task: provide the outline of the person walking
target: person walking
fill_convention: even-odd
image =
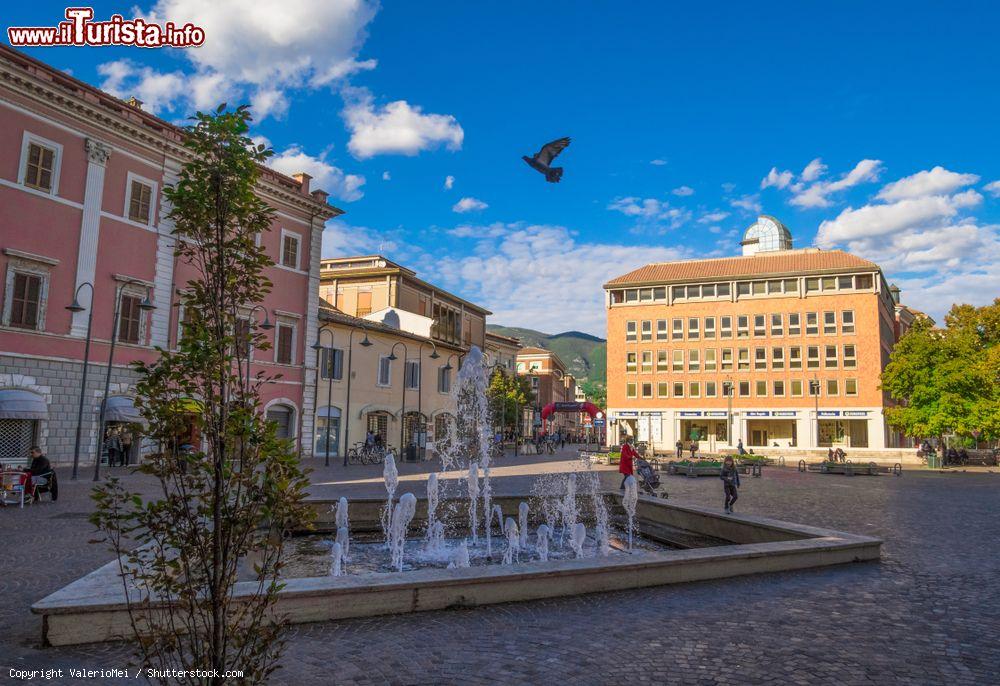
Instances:
[[[132,431],[127,431],[122,434],[121,440],[122,466],[127,466],[130,464],[132,456],[132,450],[133,436]]]
[[[745,455],[746,451],[743,444],[742,439],[738,440],[737,450],[739,455]]]
[[[621,455],[619,465],[619,471],[623,476],[622,481],[619,489],[624,491],[626,479],[634,474],[634,460],[639,456],[631,442],[631,436],[626,435],[621,448]]]
[[[690,454],[692,462],[695,458],[698,448],[698,444],[692,440],[689,445]]]
[[[679,439],[676,443],[675,447],[676,449],[676,458],[680,460],[683,456],[683,448],[684,448],[682,440]]]
[[[725,504],[724,509],[727,514],[733,514],[733,506],[738,498],[738,489],[740,485],[740,480],[738,471],[735,465],[735,461],[731,455],[727,455],[724,460],[720,475],[720,477],[724,484]]]

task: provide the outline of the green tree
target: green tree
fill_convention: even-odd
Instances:
[[[896,345],[882,376],[882,388],[900,404],[886,408],[885,415],[890,425],[913,437],[941,436],[953,433],[966,438],[977,434],[987,438],[1000,437],[1000,302],[998,298],[993,304],[978,308],[968,305],[955,305],[945,318],[945,328],[934,328],[928,320],[918,320]]]
[[[214,114],[197,114],[187,130],[186,147],[190,155],[175,186],[164,189],[177,243],[176,254],[196,274],[177,295],[187,317],[177,351],[161,350],[152,364],[137,363],[139,403],[151,437],[169,449],[142,464],[138,471],[155,478],[156,495],[143,499],[114,478],[95,488],[96,513],[91,518],[118,557],[133,630],[138,636],[137,650],[145,665],[165,668],[214,670],[220,676],[182,679],[181,683],[223,683],[226,670],[243,669],[246,683],[262,683],[275,668],[283,644],[274,611],[283,561],[281,538],[292,529],[306,525],[309,511],[303,501],[307,480],[290,443],[279,439],[260,411],[260,388],[272,379],[263,374],[248,375],[248,352],[269,347],[254,323],[248,331],[237,324],[248,306],[261,302],[272,286],[263,273],[272,263],[255,239],[270,226],[272,211],[255,193],[259,170],[270,152],[246,138],[251,117],[245,106],[229,112],[223,104]],[[180,435],[193,429],[203,448],[188,453],[176,450]],[[234,595],[236,581],[253,581],[251,594]]]
[[[487,396],[493,423],[497,426],[514,429],[518,420],[519,414],[531,401],[532,393],[530,382],[527,377],[495,369],[492,374],[487,389]]]

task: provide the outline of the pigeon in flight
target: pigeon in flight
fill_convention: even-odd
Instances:
[[[528,165],[537,171],[545,175],[546,181],[553,183],[558,183],[561,179],[563,172],[563,167],[550,167],[552,162],[571,142],[569,137],[564,137],[545,144],[533,157],[523,156],[522,158]]]

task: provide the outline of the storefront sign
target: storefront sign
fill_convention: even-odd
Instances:
[[[797,415],[797,411],[774,411],[772,416],[779,417],[794,417]]]
[[[705,416],[710,417],[724,417],[728,416],[728,411],[705,411]]]
[[[771,415],[771,411],[748,411],[743,414],[748,417],[767,417]]]
[[[843,416],[848,417],[867,417],[869,411],[843,411]]]
[[[838,417],[841,415],[840,411],[830,410],[822,410],[818,412],[818,417]]]
[[[621,418],[629,418],[638,417],[638,412],[634,411],[623,411],[616,413],[616,417]]]
[[[703,412],[699,411],[679,411],[677,414],[682,417],[701,417]]]
[[[658,417],[662,416],[662,413],[660,412],[643,411],[642,413],[641,411],[641,416],[648,417]]]

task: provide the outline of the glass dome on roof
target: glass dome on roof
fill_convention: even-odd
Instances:
[[[741,242],[744,257],[761,252],[787,250],[793,249],[793,242],[792,235],[787,227],[774,217],[767,215],[760,215],[755,223],[748,227]]]

